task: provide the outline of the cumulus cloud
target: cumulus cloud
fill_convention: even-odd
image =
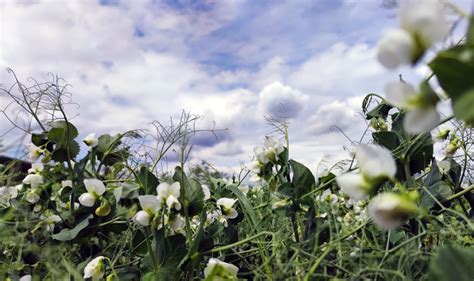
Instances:
[[[338,127],[343,130],[359,123],[362,117],[356,114],[360,111],[362,99],[363,98],[358,97],[340,101],[338,100],[320,106],[317,110],[309,119],[309,125],[306,132],[317,135],[327,133],[331,131],[333,127]]]
[[[308,100],[308,96],[304,95],[297,90],[289,86],[284,85],[280,82],[273,82],[263,88],[259,94],[259,109],[262,114],[274,116],[278,118],[282,118],[286,119],[295,117],[303,110],[305,102]]]

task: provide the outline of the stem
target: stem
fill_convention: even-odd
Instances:
[[[291,219],[293,230],[295,238],[295,242],[299,243],[300,242],[298,229],[297,218],[297,214],[296,212],[292,214]]]
[[[447,198],[446,201],[450,201],[459,197],[469,192],[474,189],[474,184],[461,191]]]

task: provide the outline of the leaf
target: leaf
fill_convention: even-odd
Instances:
[[[61,120],[62,121],[57,121],[50,123],[50,126],[54,129],[63,129],[66,137],[70,140],[75,139],[78,135],[78,131],[77,129],[72,123]]]
[[[143,269],[146,272],[142,278],[142,280],[161,280],[165,281],[170,280],[170,281],[179,280],[180,273],[182,272],[178,265],[186,254],[186,239],[181,235],[175,235],[164,238],[162,231],[158,231],[158,239],[162,241],[156,246],[161,250],[157,257],[157,265],[153,265],[149,252],[143,261]]]
[[[432,161],[431,171],[430,172],[424,180],[424,185],[429,187],[430,186],[434,185],[442,179],[442,175],[436,163],[436,161],[434,158]]]
[[[474,79],[471,78],[474,76],[474,64],[472,48],[468,48],[464,45],[460,45],[451,48],[445,51],[439,52],[437,56],[429,63],[429,66],[433,71],[440,85],[443,89],[454,101],[466,92],[474,88]]]
[[[379,132],[375,132],[371,135],[376,143],[385,147],[391,150],[393,150],[400,146],[400,141],[398,136],[397,133],[390,131],[383,131]]]
[[[204,194],[202,190],[201,184],[197,181],[193,179],[189,180],[184,172],[178,165],[175,169],[175,172],[173,176],[173,180],[177,181],[180,183],[182,191],[180,197],[180,201],[182,201],[184,207],[188,209],[189,216],[198,215],[201,211],[204,205]]]
[[[431,195],[429,194],[424,190],[422,191],[421,200],[421,206],[425,208],[430,209],[435,205],[435,200],[431,197],[434,196],[438,201],[442,202],[445,201],[448,197],[452,195],[452,191],[448,184],[443,181],[439,181],[428,187],[427,188],[427,189]]]
[[[149,170],[146,166],[142,166],[137,176],[137,180],[140,186],[143,188],[144,194],[155,194],[156,192],[156,187],[158,186],[159,182],[158,178],[151,172]]]
[[[472,281],[474,276],[474,250],[466,248],[457,248],[450,246],[445,246],[440,248],[437,255],[431,260],[429,271],[429,280],[438,281]]]
[[[473,126],[474,124],[474,88],[472,88],[461,96],[453,101],[453,108],[454,114],[457,118],[465,121],[468,125]]]
[[[80,231],[87,227],[89,224],[89,220],[93,218],[92,214],[86,218],[79,223],[72,229],[64,229],[62,230],[58,233],[51,236],[53,239],[61,241],[68,241],[73,239],[78,235]]]
[[[289,162],[292,168],[293,176],[291,181],[294,186],[295,190],[295,194],[294,201],[297,202],[301,196],[311,191],[315,184],[315,179],[312,173],[307,167],[300,163],[291,159]]]
[[[390,109],[394,108],[392,106],[384,103],[381,103],[378,105],[370,111],[366,113],[366,119],[369,120],[375,117],[379,117],[385,119],[386,119],[390,110]]]
[[[189,182],[189,186],[187,187],[186,188],[186,197],[187,201],[186,205],[188,209],[188,213],[191,217],[199,214],[204,206],[204,198],[205,196],[200,183],[196,180],[192,178]]]
[[[61,147],[56,147],[53,152],[52,155],[52,160],[58,161],[59,162],[63,162],[68,160],[69,159],[73,159],[78,155],[80,151],[80,147],[78,143],[77,142],[73,140],[65,146]]]

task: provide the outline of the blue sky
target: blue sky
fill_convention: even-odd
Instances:
[[[30,76],[46,80],[48,72],[56,73],[72,84],[73,99],[82,107],[69,109],[74,120],[84,136],[91,132],[103,133],[148,128],[152,119],[164,122],[184,109],[203,116],[199,128],[229,128],[216,139],[212,134],[196,136],[193,155],[195,159],[206,159],[221,167],[234,169],[251,160],[253,147],[261,143],[264,135],[272,131],[262,116],[276,115],[285,117],[290,122],[291,155],[315,169],[326,155],[328,164],[349,154],[342,148],[352,144],[339,133],[330,130],[332,126],[339,126],[354,140],[358,140],[366,122],[359,115],[362,97],[369,92],[381,92],[385,83],[396,78],[400,72],[406,79],[415,83],[428,72],[424,67],[403,68],[388,72],[375,60],[376,44],[386,30],[397,25],[396,10],[383,5],[391,1],[323,0],[253,1],[249,0],[159,1],[124,1],[120,0],[80,1],[39,1],[3,1],[0,5],[0,67],[12,67],[23,80]],[[11,75],[0,71],[1,84],[11,84]],[[6,146],[17,138],[10,134],[3,140]],[[9,123],[2,119],[0,129],[8,131]],[[5,106],[8,100],[0,95],[0,105]],[[460,6],[469,7],[469,1],[463,1]]]

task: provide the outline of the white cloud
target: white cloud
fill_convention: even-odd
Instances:
[[[308,97],[297,90],[290,87],[279,82],[273,82],[263,88],[259,94],[259,110],[262,114],[266,115],[270,115],[274,116],[278,118],[282,118],[286,119],[295,117],[303,110],[305,102],[308,100]]]

